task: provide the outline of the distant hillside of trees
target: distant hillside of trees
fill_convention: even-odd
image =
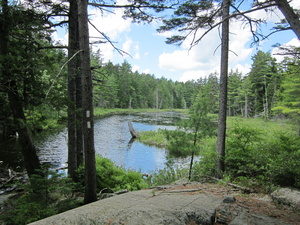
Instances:
[[[207,77],[185,82],[174,81],[163,77],[159,78],[152,74],[147,74],[132,70],[131,65],[125,61],[121,64],[114,64],[110,62],[104,63],[98,53],[93,53],[91,57],[94,100],[94,107],[111,108],[128,108],[139,109],[144,108],[167,109],[184,109],[189,108],[193,105],[196,94],[204,87],[209,89],[209,100],[212,107],[211,113],[218,113],[219,73],[208,74]],[[229,116],[256,117],[264,117],[266,120],[275,116],[283,116],[297,118],[300,108],[299,91],[297,87],[300,83],[299,76],[299,60],[290,57],[278,64],[268,51],[267,53],[259,51],[253,56],[251,70],[248,74],[244,74],[240,71],[230,71],[228,79],[228,107],[227,111]],[[19,86],[27,118],[32,130],[36,131],[54,127],[57,122],[65,120],[68,101],[67,94],[67,69],[60,67],[67,61],[67,57],[63,50],[59,49],[44,50],[43,59],[47,62],[40,62],[40,75],[31,79],[23,76],[23,85]],[[0,92],[0,129],[3,135],[7,135],[13,132],[14,128],[7,96],[4,92]]]

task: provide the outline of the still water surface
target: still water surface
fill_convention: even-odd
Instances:
[[[102,156],[110,159],[116,163],[116,165],[129,169],[139,171],[143,173],[150,173],[165,168],[166,158],[167,154],[165,149],[161,148],[147,146],[137,141],[130,143],[131,137],[128,126],[128,122],[132,122],[134,128],[136,132],[146,131],[150,130],[167,129],[171,130],[177,128],[172,124],[180,118],[181,114],[170,112],[168,113],[143,113],[127,115],[116,115],[101,119],[96,120],[94,125],[95,135],[95,151]],[[58,167],[67,162],[67,129],[64,130],[56,134],[50,135],[45,139],[37,141],[37,146],[39,150],[39,156],[41,161],[50,162],[55,166]],[[181,159],[174,162],[180,164],[185,163]]]

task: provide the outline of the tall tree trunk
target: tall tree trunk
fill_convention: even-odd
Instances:
[[[266,75],[264,75],[264,80],[265,96],[265,105],[264,109],[265,115],[265,121],[268,121],[269,108],[268,105],[269,104],[268,101],[268,93],[267,88]]]
[[[29,177],[30,177],[34,174],[42,174],[40,162],[36,152],[36,149],[33,143],[32,136],[30,131],[27,125],[27,123],[23,108],[22,100],[19,93],[18,88],[17,82],[13,79],[11,81],[11,77],[14,77],[14,74],[10,74],[9,66],[10,62],[7,61],[9,53],[9,25],[10,23],[8,1],[4,0],[2,2],[2,20],[3,24],[0,24],[0,44],[1,64],[7,66],[2,68],[1,75],[2,73],[2,78],[7,80],[6,87],[6,92],[8,96],[10,106],[15,125],[16,125],[19,136],[19,142],[21,146],[22,155],[24,160],[25,168]]]
[[[78,167],[83,164],[84,147],[83,146],[84,139],[83,130],[83,122],[82,95],[82,86],[81,79],[82,81],[81,75],[82,74],[78,72],[76,78],[76,135],[77,135],[76,139],[77,159],[77,167]]]
[[[78,53],[80,52],[79,40],[78,21],[78,5],[76,0],[69,0],[70,5],[69,10],[69,47],[68,56],[69,60],[68,67],[68,96],[69,100],[68,111],[68,163],[68,171],[73,180],[76,179],[76,170],[83,162],[83,145],[82,110],[82,95],[81,74],[79,70],[80,64],[80,58]]]
[[[94,136],[94,122],[93,107],[92,84],[90,64],[89,37],[87,8],[88,4],[88,0],[79,0],[78,3],[79,41],[82,52],[80,53],[81,59],[81,65],[80,65],[82,76],[83,97],[82,101],[83,107],[83,124],[84,136],[85,170],[85,192],[84,203],[86,204],[97,200],[96,185],[96,172],[95,159]]]
[[[21,146],[22,155],[23,157],[26,170],[29,177],[34,174],[42,174],[40,162],[36,152],[36,149],[33,142],[31,133],[28,127],[25,115],[23,110],[21,98],[17,89],[16,81],[12,81],[8,83],[8,95],[10,107],[12,111],[14,122],[17,128],[17,131],[19,135],[19,142]]]
[[[192,174],[193,162],[195,153],[193,150],[192,153],[190,163],[189,174],[188,179],[191,180]]]
[[[246,92],[245,97],[245,113],[244,117],[247,118],[248,118],[248,95]]]
[[[295,11],[289,4],[286,0],[275,0],[275,1],[278,6],[278,7],[282,13],[283,14],[290,25],[292,29],[296,35],[299,40],[300,40],[300,22],[299,17],[295,12]]]
[[[78,63],[78,59],[79,55],[77,55],[79,50],[79,46],[78,17],[78,8],[76,0],[69,0],[69,40],[68,57],[69,61],[68,66],[68,173],[71,178],[76,182],[77,158],[77,150],[76,139],[77,137],[76,132],[76,120],[77,122],[76,113],[76,79],[79,67]]]
[[[156,98],[155,97],[156,101],[155,104],[156,105],[156,109],[160,108],[159,107],[159,103],[158,94],[158,88],[156,88],[155,96]]]
[[[219,104],[218,123],[218,133],[216,149],[217,154],[216,171],[216,177],[222,178],[223,174],[225,170],[225,149],[226,127],[226,121],[227,99],[227,94],[228,72],[228,58],[229,46],[228,48],[229,42],[229,14],[230,0],[224,0],[222,4],[223,4],[222,15],[222,19],[224,20],[222,24],[222,35],[221,54],[221,58],[220,81],[220,100]]]

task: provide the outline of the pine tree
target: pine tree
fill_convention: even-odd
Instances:
[[[295,62],[290,62],[290,64],[287,69],[287,70],[284,75],[282,86],[282,92],[280,98],[282,99],[277,104],[272,110],[276,112],[276,111],[289,116],[296,120],[299,123],[300,123],[300,90],[300,78],[299,74],[300,70],[300,62],[299,60]],[[299,127],[298,135],[300,136],[300,124]]]

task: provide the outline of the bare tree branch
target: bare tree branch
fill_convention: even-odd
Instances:
[[[132,57],[130,54],[116,47],[107,35],[106,35],[102,32],[89,20],[89,24],[91,24],[95,30],[103,36],[110,44],[120,55],[124,56],[124,54],[129,56]]]

